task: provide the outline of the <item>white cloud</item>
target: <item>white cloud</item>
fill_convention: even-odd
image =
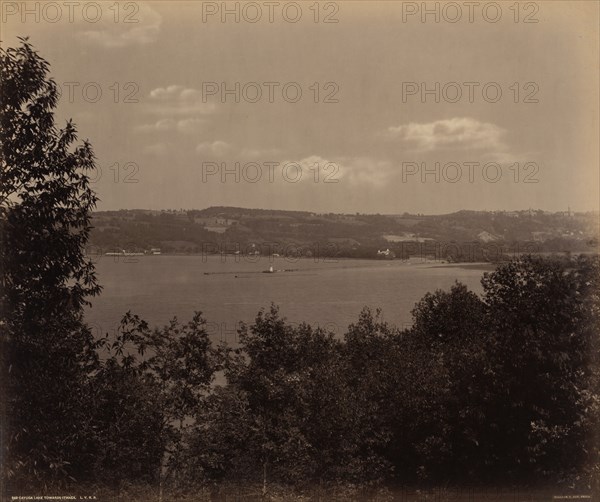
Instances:
[[[387,133],[388,138],[399,140],[412,146],[416,151],[429,152],[448,149],[459,150],[468,150],[472,149],[504,151],[508,150],[503,141],[506,130],[490,123],[481,122],[474,119],[465,117],[461,118],[456,118],[442,120],[426,123],[412,123],[388,128]]]
[[[231,150],[231,145],[223,141],[217,140],[213,142],[205,142],[198,144],[196,148],[196,152],[201,155],[209,155],[219,157],[221,157],[226,154]]]
[[[143,133],[152,132],[161,132],[173,130],[176,126],[176,122],[172,119],[162,119],[152,123],[139,125],[134,129],[138,132],[145,132]]]
[[[203,119],[195,118],[190,118],[188,119],[183,119],[178,121],[176,127],[178,131],[187,134],[194,134],[200,132],[204,130],[207,122]]]
[[[162,21],[162,17],[149,4],[142,2],[130,2],[126,4],[120,4],[120,8],[116,10],[112,8],[109,12],[105,5],[99,12],[100,18],[97,24],[92,24],[93,28],[79,32],[86,41],[108,48],[118,48],[136,45],[140,46],[150,44],[157,39]],[[90,27],[90,22],[85,24]]]
[[[200,91],[178,85],[171,85],[164,87],[160,87],[152,90],[145,101],[143,107],[145,112],[156,117],[164,117],[145,124],[139,125],[135,128],[136,132],[146,133],[171,131],[186,134],[196,134],[201,132],[206,128],[208,115],[212,114],[216,109],[216,105],[212,103],[203,103]]]
[[[195,89],[185,87],[178,85],[171,85],[166,87],[160,87],[153,90],[149,93],[149,101],[146,106],[146,110],[151,113],[159,115],[167,115],[171,116],[175,115],[194,116],[212,114],[216,109],[215,103],[203,102],[201,92]]]
[[[151,123],[139,125],[134,128],[135,131],[141,133],[155,133],[171,131],[176,131],[185,134],[193,134],[201,132],[205,127],[206,122],[202,119],[193,118],[177,120],[169,118],[165,119],[161,119]]]
[[[381,161],[366,157],[342,157],[335,159],[327,159],[317,155],[313,155],[294,162],[300,166],[302,171],[302,175],[301,179],[307,181],[314,181],[318,179],[318,183],[337,183],[341,181],[353,186],[368,185],[378,187],[383,187],[389,180],[393,172],[392,164],[387,161]],[[281,163],[283,165],[292,161],[287,160]]]
[[[169,99],[178,98],[184,88],[179,85],[171,85],[164,88],[160,87],[152,90],[149,94],[150,98],[155,99],[160,99],[165,100]]]
[[[378,188],[383,188],[389,181],[394,172],[393,165],[388,160],[378,160],[368,157],[355,157],[351,158],[341,158],[340,177],[345,178],[348,183],[354,185],[372,185]]]

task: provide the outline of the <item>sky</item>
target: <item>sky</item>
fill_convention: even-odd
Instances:
[[[100,199],[97,209],[201,209],[212,205],[344,213],[447,213],[460,210],[511,210],[532,208],[553,211],[598,211],[599,191],[599,5],[598,1],[480,2],[324,1],[274,2],[102,2],[2,2],[1,46],[16,46],[18,36],[26,36],[51,66],[51,75],[63,91],[56,114],[58,126],[72,117],[81,138],[91,140],[99,167],[89,176]]]

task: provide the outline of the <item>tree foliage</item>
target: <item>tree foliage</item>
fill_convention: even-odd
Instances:
[[[90,297],[100,292],[91,262],[85,257],[84,246],[90,233],[90,213],[96,203],[96,197],[90,188],[86,172],[94,166],[94,154],[88,142],[72,147],[77,138],[75,126],[70,121],[60,130],[55,126],[53,114],[58,98],[56,84],[48,76],[48,63],[35,52],[24,38],[20,47],[0,50],[2,71],[0,75],[0,203],[0,259],[2,270],[1,304],[3,320],[1,327],[5,353],[3,373],[6,381],[8,426],[5,430],[5,443],[9,449],[4,474],[10,479],[43,480],[65,478],[81,453],[80,446],[91,424],[85,415],[82,400],[85,395],[86,376],[96,361],[93,337],[82,321],[82,309]]]

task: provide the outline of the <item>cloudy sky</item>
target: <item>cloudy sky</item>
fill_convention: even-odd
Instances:
[[[93,184],[101,199],[99,209],[140,208],[202,208],[217,205],[304,210],[321,212],[442,213],[465,209],[597,210],[599,194],[598,1],[506,2],[429,2],[424,13],[422,2],[174,2],[95,2],[2,3],[2,46],[16,45],[16,36],[26,36],[51,64],[52,75],[63,91],[57,115],[60,123],[72,116],[82,137],[91,139],[99,161]]]

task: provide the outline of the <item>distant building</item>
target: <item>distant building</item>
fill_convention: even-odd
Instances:
[[[489,242],[496,241],[500,239],[499,237],[486,231],[481,231],[477,236],[479,240],[486,243]]]
[[[386,251],[380,250],[377,251],[377,256],[378,258],[389,259],[394,259],[396,256],[394,252],[388,249],[384,250]]]

